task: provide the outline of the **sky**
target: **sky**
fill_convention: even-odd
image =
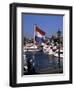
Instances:
[[[64,32],[63,31],[63,16],[61,15],[46,15],[32,14],[24,14],[23,12],[22,17],[22,23],[23,35],[27,37],[28,39],[28,37],[32,38],[34,36],[34,32],[35,24],[42,30],[46,33],[46,36],[50,37],[55,34],[56,34],[56,33],[60,28],[60,31]]]

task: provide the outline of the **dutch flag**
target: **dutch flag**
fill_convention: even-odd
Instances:
[[[41,30],[37,25],[35,31],[36,32],[35,35],[35,41],[38,45],[39,44],[45,43],[45,38],[44,40],[45,36],[45,32]]]

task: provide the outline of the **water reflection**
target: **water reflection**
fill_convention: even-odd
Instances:
[[[27,67],[27,71],[25,68],[24,71],[24,75],[27,74],[27,75],[32,74],[45,74],[48,73],[46,74],[59,73],[63,73],[63,58],[60,58],[60,67],[59,69],[58,62],[58,57],[56,57],[53,55],[47,55],[49,54],[42,52],[44,51],[40,51],[32,52],[28,51],[23,54],[25,54],[24,65],[25,67],[23,68]]]

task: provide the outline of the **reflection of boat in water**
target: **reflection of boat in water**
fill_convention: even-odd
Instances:
[[[24,65],[23,63],[24,69],[23,67],[24,70],[23,72],[25,76],[25,74],[30,74],[45,73],[53,73],[58,72],[58,52],[59,53],[57,48],[56,47],[48,46],[50,45],[42,46],[30,45],[26,45],[25,47],[24,45],[23,51],[23,55],[24,63],[23,61]],[[62,63],[63,59],[63,58],[61,58],[62,57],[63,57],[63,50],[60,49],[60,60],[61,69],[63,66],[63,61]],[[55,71],[56,69],[57,71]]]
[[[36,73],[37,74],[37,73],[56,73],[56,72],[60,72],[60,71],[58,71],[58,64],[57,61],[59,60],[56,57],[52,56],[47,53],[45,53],[41,49],[40,51],[36,51],[35,53],[34,52],[29,52],[28,50],[27,52],[24,53],[25,55],[23,55],[24,56],[24,76],[25,74],[35,74]],[[61,65],[61,70],[63,66],[62,60],[60,61],[60,65]],[[29,61],[29,63],[28,62]],[[31,66],[29,67],[29,66]],[[34,55],[33,55],[34,54]],[[35,71],[34,71],[35,70]]]

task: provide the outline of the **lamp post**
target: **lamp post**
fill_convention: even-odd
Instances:
[[[59,29],[57,33],[58,39],[58,65],[60,69],[60,41],[61,31]]]

